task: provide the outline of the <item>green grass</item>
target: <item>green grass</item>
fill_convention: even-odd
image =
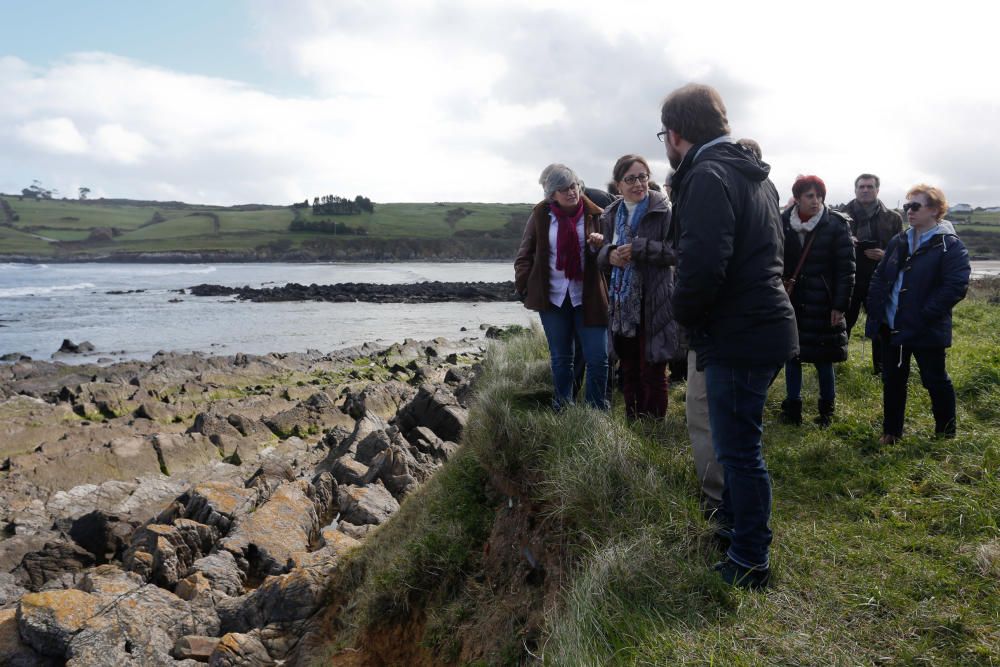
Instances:
[[[881,386],[871,374],[868,348],[855,339],[848,362],[837,366],[838,405],[832,428],[782,426],[776,422],[784,387],[780,378],[770,392],[765,415],[765,454],[774,482],[772,588],[764,594],[732,590],[721,584],[708,568],[719,556],[701,512],[684,420],[684,385],[672,386],[667,419],[660,424],[629,427],[616,407],[609,416],[580,407],[556,416],[544,408],[551,386],[544,342],[538,330],[493,348],[483,366],[461,460],[448,466],[360,549],[338,594],[348,609],[339,619],[350,631],[337,637],[338,646],[348,645],[368,628],[420,614],[428,620],[423,644],[442,662],[455,662],[460,641],[503,595],[474,584],[488,518],[498,509],[481,487],[483,478],[519,480],[548,517],[551,543],[564,544],[564,577],[558,603],[548,610],[544,636],[533,652],[553,665],[1000,665],[1000,352],[995,340],[1000,324],[1000,281],[979,284],[955,312],[955,343],[947,362],[959,398],[957,439],[935,440],[929,400],[914,369],[909,390],[905,439],[892,446],[879,446]],[[512,630],[510,644],[486,664],[521,664],[528,659]],[[815,373],[805,372],[806,417],[811,419],[818,390]]]
[[[44,255],[77,255],[83,257],[111,252],[240,251],[248,252],[279,241],[291,241],[293,250],[333,244],[348,247],[379,240],[446,241],[456,234],[487,233],[497,236],[507,234],[512,254],[519,236],[503,229],[514,219],[518,228],[531,212],[527,204],[440,203],[404,203],[376,204],[376,213],[340,217],[313,216],[311,208],[297,211],[307,221],[331,219],[367,231],[367,236],[325,234],[314,232],[289,232],[288,227],[296,212],[283,206],[249,211],[239,207],[201,206],[151,202],[84,202],[69,200],[20,200],[16,197],[3,196],[19,217],[13,228],[0,226],[0,251]],[[17,237],[17,232],[28,232],[65,242],[82,242],[96,227],[115,227],[123,233],[109,242],[62,245],[49,243],[43,240]],[[449,212],[462,208],[467,214],[449,223]],[[210,213],[219,217],[219,228],[217,234],[210,217],[192,214]],[[153,225],[147,225],[156,212],[167,220]]]

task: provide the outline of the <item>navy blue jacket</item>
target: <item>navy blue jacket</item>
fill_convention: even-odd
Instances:
[[[952,309],[967,293],[971,270],[968,253],[949,222],[941,222],[941,231],[910,255],[906,230],[893,237],[874,273],[868,293],[866,335],[875,339],[884,323],[888,327],[886,309],[894,284],[901,271],[904,275],[891,334],[891,344],[914,348],[948,348],[952,342]]]
[[[691,147],[672,179],[675,200],[674,219],[680,230],[675,290],[672,297],[675,319],[690,332],[692,347],[696,350],[699,369],[711,365],[740,366],[778,366],[799,353],[794,311],[783,287],[783,235],[776,190],[768,178],[770,167],[756,158],[748,149],[729,141],[708,146],[699,152],[699,146]]]

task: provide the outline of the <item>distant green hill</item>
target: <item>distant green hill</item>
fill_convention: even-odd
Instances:
[[[419,203],[376,204],[374,213],[343,216],[314,216],[311,208],[253,205],[227,207],[130,200],[40,200],[0,194],[0,257],[78,260],[180,258],[184,257],[239,260],[410,259],[424,256],[443,259],[512,257],[531,207],[527,204]],[[323,221],[349,227],[352,233],[338,234],[313,231],[290,232],[288,227],[297,218],[310,230]]]

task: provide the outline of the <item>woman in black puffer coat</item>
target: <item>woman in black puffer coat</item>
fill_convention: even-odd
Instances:
[[[848,217],[825,206],[826,187],[818,176],[800,176],[793,186],[794,205],[782,214],[784,235],[784,276],[787,286],[794,275],[794,283],[789,286],[791,301],[795,310],[800,347],[800,355],[785,364],[787,397],[782,403],[782,420],[788,423],[801,424],[802,400],[802,363],[812,363],[816,366],[820,388],[817,423],[823,426],[829,425],[833,416],[835,401],[835,378],[832,363],[846,361],[848,352],[848,339],[844,314],[848,308],[854,285],[855,259]],[[807,247],[806,258],[798,275],[794,274]]]

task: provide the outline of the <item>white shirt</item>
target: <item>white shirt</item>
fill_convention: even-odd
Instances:
[[[549,258],[549,301],[556,306],[561,307],[568,291],[573,306],[578,307],[582,305],[583,297],[583,280],[569,280],[566,276],[564,271],[556,268],[557,254],[558,220],[550,210],[549,245],[550,249]],[[580,247],[581,261],[581,268],[584,262],[583,253],[585,240],[584,225],[585,215],[581,215],[580,219],[577,224],[577,235]]]

